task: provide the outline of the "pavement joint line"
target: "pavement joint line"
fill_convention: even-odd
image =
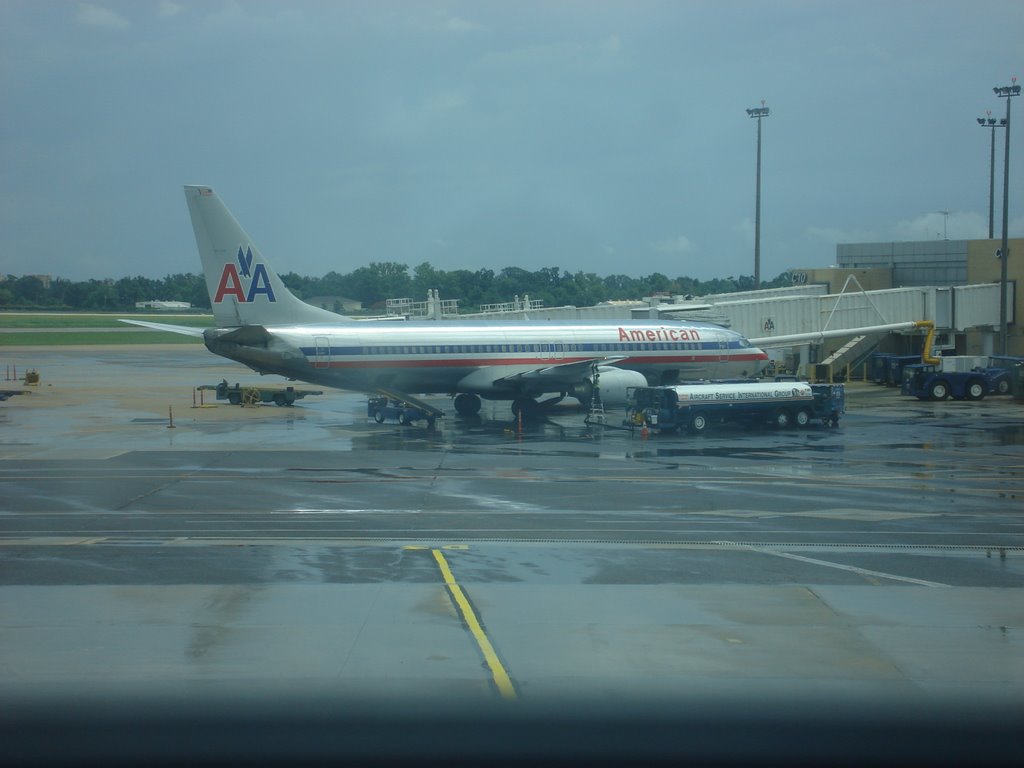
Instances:
[[[871,576],[935,588],[946,588],[952,585],[893,574],[837,563],[806,557],[788,552],[771,550],[754,546],[747,546],[748,549],[770,555],[846,571],[866,576]]]
[[[439,549],[431,549],[432,553],[438,565],[447,588],[484,657],[486,663],[491,672],[495,684],[502,698],[510,700],[516,699],[517,695],[513,684],[463,591],[456,581],[444,555]]]

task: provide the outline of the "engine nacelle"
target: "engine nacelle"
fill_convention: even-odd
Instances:
[[[618,408],[625,407],[627,400],[627,390],[631,388],[649,386],[646,377],[637,371],[626,370],[611,366],[598,366],[600,394],[601,400],[604,406]],[[584,403],[589,403],[593,395],[593,383],[589,381],[572,387],[568,394]]]

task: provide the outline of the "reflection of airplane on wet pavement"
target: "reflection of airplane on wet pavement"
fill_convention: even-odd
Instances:
[[[128,323],[202,337],[210,351],[249,366],[254,370],[327,386],[385,395],[421,406],[413,394],[452,394],[458,414],[476,414],[483,399],[511,401],[515,413],[537,407],[537,398],[550,394],[549,403],[570,395],[587,405],[593,397],[595,378],[599,381],[601,400],[611,406],[624,404],[627,387],[678,381],[753,375],[768,356],[740,334],[712,323],[676,321],[562,322],[523,320],[496,322],[455,321],[435,322],[357,321],[302,302],[289,291],[214,192],[206,186],[186,186],[185,191],[217,327],[206,330],[126,319]]]
[[[431,420],[441,412],[415,397],[421,394],[452,394],[459,415],[478,413],[482,399],[511,401],[513,412],[527,412],[570,396],[588,406],[599,383],[601,403],[613,407],[625,404],[628,387],[753,376],[768,357],[759,346],[819,342],[822,338],[914,328],[914,322],[750,340],[734,331],[709,322],[672,320],[563,322],[535,320],[415,322],[359,321],[302,302],[289,291],[211,188],[187,185],[185,192],[217,327],[206,330],[137,320],[123,321],[152,328],[201,337],[212,352],[244,364],[262,374],[278,374],[293,380],[381,395],[398,405],[413,405]]]

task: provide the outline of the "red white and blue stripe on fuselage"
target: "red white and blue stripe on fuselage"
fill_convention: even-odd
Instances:
[[[721,342],[663,342],[587,343],[471,344],[424,344],[337,346],[327,337],[327,345],[300,347],[303,353],[311,363],[334,368],[372,365],[447,366],[518,365],[528,364],[549,365],[554,361],[571,362],[603,357],[617,357],[619,366],[687,364],[714,362],[752,362],[765,359],[764,354],[739,341]]]

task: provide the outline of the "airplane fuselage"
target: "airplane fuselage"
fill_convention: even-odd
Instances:
[[[232,329],[208,332],[206,342],[210,350],[266,373],[273,373],[322,385],[367,392],[388,389],[428,394],[468,392],[495,399],[560,390],[546,381],[526,381],[516,376],[546,367],[602,358],[619,368],[641,372],[650,383],[661,383],[670,377],[685,380],[753,375],[767,355],[734,331],[709,323],[664,321],[580,322],[523,321],[504,323],[442,322],[377,322],[269,327],[261,343],[220,341],[219,335],[232,333]]]

